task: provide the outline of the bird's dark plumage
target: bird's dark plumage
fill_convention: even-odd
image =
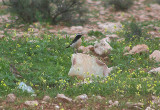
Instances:
[[[73,44],[77,42],[82,36],[81,34],[77,34],[76,36],[69,46],[65,47],[68,48]]]

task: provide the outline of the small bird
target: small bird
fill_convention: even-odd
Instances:
[[[67,48],[72,47],[74,49],[76,49],[76,51],[74,50],[75,53],[77,53],[79,47],[80,47],[82,40],[81,41],[82,34],[77,34],[76,36],[69,46],[65,47]]]

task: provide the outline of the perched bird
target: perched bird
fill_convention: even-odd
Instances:
[[[77,34],[76,36],[69,46],[65,47],[67,48],[72,47],[74,49],[76,49],[76,51],[74,50],[75,53],[77,53],[79,47],[80,47],[82,40],[81,41],[82,34]]]

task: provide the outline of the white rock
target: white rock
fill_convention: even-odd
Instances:
[[[160,73],[160,67],[156,68],[155,68],[149,71],[148,73]]]
[[[127,45],[124,49],[124,52],[129,51],[130,51],[130,47],[128,46]]]
[[[109,45],[108,41],[107,43],[105,39],[103,39],[98,43],[99,42],[95,43],[94,48],[95,53],[101,56],[101,55],[105,55],[109,54],[112,49],[113,48]]]
[[[68,74],[70,76],[76,76],[80,79],[90,78],[94,76],[95,77],[99,76],[100,77],[104,77],[108,76],[108,75],[110,71],[106,65],[106,64],[100,61],[96,58],[89,55],[84,54],[80,53],[76,53],[78,54],[73,54],[71,59],[72,61],[72,65],[70,70]]]
[[[98,25],[99,28],[102,29],[106,30],[110,32],[114,32],[118,31],[122,29],[122,25],[119,21],[118,23],[107,22],[103,24],[104,23],[99,22]]]
[[[101,100],[104,98],[101,96],[96,96],[96,99]]]
[[[41,101],[41,104],[47,104],[47,102],[45,101]]]
[[[110,99],[108,103],[111,105],[113,104],[113,101],[111,100]]]
[[[8,94],[7,96],[7,100],[6,98],[7,102],[15,102],[16,98],[17,97],[13,94]]]
[[[49,102],[51,99],[49,96],[44,96],[43,101]]]
[[[0,106],[0,110],[3,110],[3,106]]]
[[[149,50],[148,46],[144,44],[140,44],[142,45],[137,45],[132,48],[129,52],[124,54],[124,55],[133,54],[145,52],[148,52]]]
[[[80,95],[75,98],[75,100],[87,100],[88,98],[89,97],[85,94],[81,95]]]
[[[61,108],[57,105],[55,105],[54,108],[55,110],[59,110]]]
[[[156,110],[151,108],[152,107],[148,107],[144,110]]]
[[[159,50],[155,50],[149,57],[150,59],[154,59],[155,61],[160,62],[160,51]]]
[[[37,104],[39,104],[37,100],[33,101],[25,101],[25,105],[32,107],[37,106],[39,105]]]
[[[119,104],[119,103],[120,102],[116,101],[111,105],[116,106],[120,105]]]
[[[57,99],[61,100],[65,102],[71,102],[72,100],[72,99],[67,97],[63,94],[57,94]]]
[[[77,49],[81,51],[83,52],[81,53],[88,53],[92,50],[94,50],[94,47],[91,45],[87,46],[88,47],[81,46]]]

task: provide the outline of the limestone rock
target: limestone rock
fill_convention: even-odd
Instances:
[[[145,52],[148,52],[149,50],[148,46],[144,44],[140,44],[142,45],[137,45],[132,48],[129,52],[124,54],[124,55],[133,54]]]
[[[39,104],[37,100],[33,101],[25,101],[25,105],[32,107],[37,106],[39,105],[37,104]]]
[[[104,77],[108,76],[109,72],[111,71],[107,66],[107,65],[96,58],[89,55],[84,54],[80,53],[76,53],[78,54],[73,54],[72,57],[72,65],[70,70],[68,74],[70,76],[75,76],[79,78],[80,79],[90,78],[94,76],[95,77],[99,76],[100,77]]]
[[[160,73],[160,67],[156,68],[155,68],[149,71],[148,73]]]
[[[83,100],[84,101],[88,99],[88,96],[85,94],[81,95],[80,95],[75,98],[75,100]]]
[[[160,62],[160,51],[159,50],[155,50],[149,57],[150,59],[154,59],[155,61]]]
[[[112,49],[113,48],[109,45],[108,41],[107,43],[105,39],[103,39],[98,43],[99,42],[95,43],[94,48],[95,53],[101,56],[101,55],[105,55],[109,54]]]
[[[144,110],[156,110],[150,107],[148,107]]]
[[[57,97],[56,98],[65,102],[71,102],[72,100],[72,99],[67,97],[63,94],[57,94]]]
[[[54,108],[54,110],[59,110],[61,108],[57,105],[55,105]]]
[[[92,50],[93,50],[94,47],[91,45],[87,46],[88,47],[81,46],[77,49],[82,51],[82,53],[88,53]]]
[[[133,108],[142,109],[144,105],[143,103],[139,103],[127,102],[126,104],[129,108]]]
[[[7,96],[7,100],[6,98],[7,102],[12,102],[10,103],[15,102],[16,98],[17,97],[13,94],[8,94]]]
[[[100,22],[98,22],[98,27],[101,29],[106,30],[110,32],[114,32],[118,31],[122,29],[122,24],[120,22],[116,23],[108,22],[104,23],[104,24]]]
[[[124,49],[124,52],[129,51],[130,51],[130,47],[128,46],[127,45]]]
[[[51,99],[49,96],[44,96],[43,101],[49,102]]]

